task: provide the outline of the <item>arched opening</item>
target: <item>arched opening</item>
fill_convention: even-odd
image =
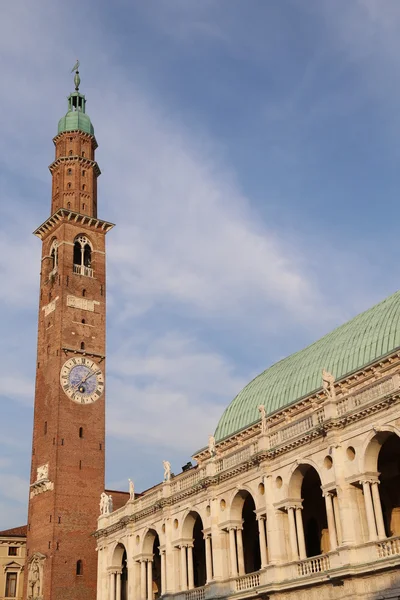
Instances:
[[[50,251],[51,265],[51,271],[53,271],[57,269],[58,261],[58,255],[57,240],[53,240]]]
[[[121,584],[121,600],[127,600],[128,590],[128,576],[127,559],[127,555],[126,550],[124,550],[122,558]]]
[[[379,491],[385,528],[385,532],[387,537],[400,535],[400,438],[393,433],[388,435],[383,443],[379,452],[377,467],[380,482]]]
[[[74,242],[73,261],[73,271],[78,274],[93,277],[93,272],[91,267],[92,257],[92,248],[90,243],[86,236],[81,235],[76,238]]]
[[[111,577],[115,577],[114,586],[114,590],[121,589],[120,597],[114,600],[127,600],[128,582],[127,554],[124,544],[118,543],[116,547],[113,554],[111,567],[114,567],[117,572],[116,573],[112,573]],[[117,578],[121,578],[118,583]]]
[[[146,588],[146,598],[150,598],[149,591],[147,588],[150,575],[151,575],[152,586],[151,593],[151,597],[155,600],[161,596],[161,581],[162,577],[161,570],[161,565],[160,542],[158,534],[155,530],[152,529],[147,532],[143,542],[143,555],[145,557],[145,570],[140,575],[146,579],[142,583],[142,589]],[[151,569],[151,573],[149,573],[149,569]]]
[[[185,554],[187,558],[182,562],[187,564],[187,573],[181,573],[183,589],[189,589],[204,586],[206,582],[206,573],[205,542],[203,532],[204,527],[200,515],[196,512],[192,511],[187,515],[183,525],[182,535],[185,540],[192,540],[192,544],[181,546],[181,552]]]
[[[261,561],[259,535],[255,511],[256,509],[254,501],[250,493],[248,494],[244,502],[242,511],[243,527],[243,541],[244,559],[245,573],[249,573],[257,571],[261,568]]]
[[[236,555],[235,569],[239,575],[255,572],[261,569],[261,551],[259,530],[255,512],[256,508],[254,500],[251,494],[246,490],[240,490],[234,498],[231,507],[231,520],[238,523],[234,537],[231,533],[230,550],[231,554]],[[265,555],[267,551],[265,543]]]
[[[294,510],[293,517],[290,521],[295,529],[291,534],[291,544],[297,546],[291,548],[293,556],[303,558],[316,556],[334,549],[330,547],[330,539],[327,518],[325,500],[322,494],[320,476],[314,467],[307,464],[300,466],[294,471],[289,488],[289,496],[295,500],[295,507],[287,510]],[[335,530],[332,534],[332,539],[338,538]]]

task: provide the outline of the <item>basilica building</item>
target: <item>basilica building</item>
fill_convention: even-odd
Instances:
[[[400,598],[400,291],[310,345],[275,364],[251,381],[227,407],[213,433],[180,474],[172,475],[168,457],[160,457],[160,474],[164,470],[163,480],[139,495],[130,481],[129,493],[109,492],[104,488],[106,347],[105,342],[106,296],[106,235],[114,225],[98,216],[97,185],[100,169],[95,157],[97,144],[84,95],[80,92],[79,62],[75,67],[75,91],[69,95],[67,114],[60,119],[54,140],[55,156],[50,166],[52,185],[50,216],[34,231],[42,245],[35,399],[30,486],[25,565],[8,556],[22,558],[26,542],[4,541],[7,597],[23,596],[24,600],[155,600],[161,597],[173,600],[250,599],[277,600],[383,599]]]
[[[172,596],[180,600],[204,600],[210,598],[265,598],[303,600],[343,598],[398,598],[400,594],[400,420],[400,291],[346,323],[310,346],[273,365],[248,384],[227,407],[206,447],[194,454],[194,467],[172,478],[168,462],[164,461],[164,480],[136,499],[133,492],[126,505],[110,513],[105,506],[98,521],[97,539],[98,559],[97,600],[153,600],[161,596]]]

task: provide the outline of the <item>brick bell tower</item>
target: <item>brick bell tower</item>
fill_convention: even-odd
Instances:
[[[95,540],[91,534],[96,530],[100,496],[104,489],[105,461],[105,332],[106,305],[105,235],[114,225],[97,218],[97,179],[101,172],[95,159],[97,144],[92,124],[86,112],[86,98],[79,91],[80,80],[77,63],[75,70],[75,91],[68,97],[68,113],[59,121],[58,133],[54,139],[55,159],[49,168],[52,175],[51,216],[33,233],[42,240],[37,361],[27,543],[27,560],[24,597],[28,599],[59,600],[96,600],[97,561]]]

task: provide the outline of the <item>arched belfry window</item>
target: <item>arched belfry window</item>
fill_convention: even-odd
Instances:
[[[90,242],[86,236],[80,234],[75,240],[74,244],[73,269],[74,273],[81,275],[92,277],[93,275],[93,269],[91,268],[92,260],[92,247]]]
[[[58,247],[57,240],[53,240],[50,250],[51,266],[51,272],[52,272],[56,271],[58,264]]]

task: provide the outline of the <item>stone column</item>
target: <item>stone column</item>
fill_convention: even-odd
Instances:
[[[206,583],[210,583],[213,579],[213,575],[212,554],[212,547],[211,536],[206,534],[205,541],[206,564]]]
[[[238,573],[237,566],[237,554],[236,550],[235,529],[230,527],[229,532],[230,552],[231,572],[231,576],[233,577],[237,577]]]
[[[296,523],[297,535],[299,554],[300,559],[303,560],[307,558],[306,548],[305,544],[304,531],[302,516],[302,507],[296,507],[295,511]]]
[[[267,548],[266,544],[265,521],[265,517],[258,517],[259,536],[259,540],[261,557],[261,568],[265,568],[267,565]]]
[[[238,528],[236,531],[237,540],[237,544],[238,564],[239,576],[241,576],[245,574],[244,560],[243,541],[242,534],[242,529]]]
[[[161,550],[161,595],[165,594],[166,592],[166,552],[165,550]]]
[[[335,521],[333,508],[332,495],[329,491],[323,495],[325,496],[325,501],[327,517],[329,535],[330,545],[330,551],[334,551],[337,547],[337,538]]]
[[[378,487],[378,483],[379,482],[375,481],[371,483],[371,487],[373,503],[378,534],[379,539],[383,539],[386,538],[385,526],[384,523],[381,503],[379,491]]]
[[[188,588],[193,590],[194,586],[194,575],[193,554],[193,547],[194,546],[190,545],[187,548],[188,557],[187,555],[188,572]]]
[[[140,567],[141,571],[140,576],[140,590],[141,600],[146,600],[146,572],[147,574],[146,562],[143,558],[140,562]]]
[[[187,563],[186,546],[181,545],[181,591],[185,591],[188,589],[187,580],[188,582],[187,575]]]
[[[147,560],[147,600],[153,600],[153,583],[152,570],[152,566],[153,564],[151,560]]]
[[[112,572],[110,574],[110,600],[115,600],[115,574],[116,573]]]
[[[292,560],[298,560],[299,556],[297,542],[296,528],[294,511],[294,507],[288,507],[287,509],[289,524],[289,531],[291,550],[292,556]]]
[[[121,600],[121,572],[116,572],[116,600]]]
[[[369,540],[374,542],[377,538],[377,533],[374,512],[372,501],[370,483],[369,481],[363,481],[362,484],[366,511],[367,519],[369,534]]]
[[[340,516],[339,503],[337,495],[334,495],[332,499],[333,501],[333,506],[335,522],[336,526],[337,536],[338,545],[342,545],[343,538],[341,524]]]

